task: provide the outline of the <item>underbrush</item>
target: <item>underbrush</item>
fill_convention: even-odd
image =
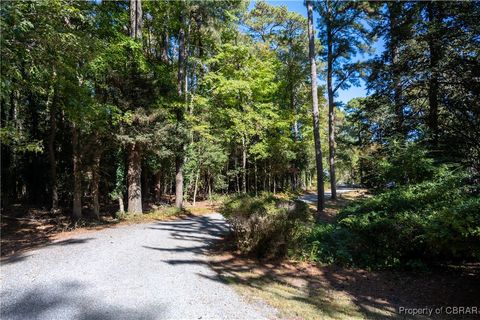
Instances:
[[[400,187],[350,205],[343,209],[334,224],[320,224],[307,231],[302,237],[298,254],[306,259],[326,263],[374,268],[388,268],[395,267],[422,268],[437,263],[469,261],[478,261],[480,257],[480,198],[474,188],[465,183],[465,176],[442,168],[434,179],[417,184]]]
[[[244,254],[260,257],[276,257],[285,255],[294,243],[290,240],[295,238],[305,223],[309,221],[310,216],[308,207],[305,203],[288,199],[285,197],[277,197],[270,194],[266,193],[256,197],[245,195],[232,198],[224,203],[221,212],[226,218],[233,230],[235,243],[240,252]]]
[[[480,201],[478,186],[469,183],[466,175],[442,167],[432,179],[418,183],[398,187],[365,199],[353,202],[342,209],[333,222],[312,223],[313,216],[304,203],[285,198],[281,199],[270,194],[264,194],[258,197],[244,196],[233,198],[225,202],[222,212],[227,218],[232,227],[236,246],[241,253],[263,257],[275,257],[287,255],[294,258],[328,264],[375,269],[400,268],[413,269],[426,269],[436,265],[457,264],[480,261]]]

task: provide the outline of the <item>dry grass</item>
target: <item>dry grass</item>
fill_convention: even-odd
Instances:
[[[303,319],[307,320],[314,319],[367,319],[366,313],[355,302],[355,298],[347,292],[334,288],[328,279],[330,275],[320,269],[308,264],[287,262],[277,263],[263,263],[226,254],[213,257],[212,266],[220,275],[224,281],[231,285],[248,300],[253,301],[259,299],[278,310],[277,319]],[[393,315],[394,310],[390,308],[372,308],[371,314],[380,317],[389,317]]]
[[[480,280],[478,273],[441,270],[430,273],[416,273],[385,271],[376,272],[359,269],[351,269],[332,266],[324,266],[303,262],[286,261],[268,262],[244,258],[227,253],[219,253],[211,258],[210,266],[218,273],[221,280],[232,286],[248,300],[254,301],[260,299],[278,310],[277,319],[406,319],[398,313],[399,307],[415,308],[449,306],[477,306],[480,292]],[[442,315],[442,319],[459,319],[458,315],[452,316]],[[476,319],[478,315],[469,316],[463,315],[461,319]]]

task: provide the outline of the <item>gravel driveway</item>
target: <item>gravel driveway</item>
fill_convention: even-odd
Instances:
[[[2,262],[1,271],[1,319],[210,319],[261,319],[271,317],[271,311],[262,305],[252,305],[247,303],[226,284],[222,282],[206,263],[205,253],[210,243],[221,236],[226,230],[225,220],[218,213],[200,217],[191,217],[181,220],[122,226],[75,236],[66,240],[55,242],[44,248],[28,252],[23,256]]]

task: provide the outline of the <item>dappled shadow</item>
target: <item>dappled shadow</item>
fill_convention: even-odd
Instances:
[[[81,244],[88,243],[86,242],[96,239],[92,237],[89,238],[74,238],[58,241],[43,243],[42,247],[55,246],[64,246]],[[4,257],[0,260],[1,264],[8,264],[15,263],[23,261],[29,257],[31,256],[31,254],[27,254],[24,252],[20,252],[18,253]],[[40,244],[39,246],[36,247],[40,247]]]
[[[377,272],[355,269],[347,269],[334,266],[321,267],[305,263],[271,263],[237,257],[232,255],[225,255],[209,262],[209,265],[217,272],[216,276],[202,276],[214,281],[220,281],[227,284],[238,283],[270,294],[279,297],[300,301],[316,308],[320,314],[326,314],[333,318],[342,317],[352,317],[351,311],[358,312],[369,319],[404,319],[404,315],[398,313],[399,307],[412,308],[459,306],[477,306],[480,293],[480,280],[478,275],[453,273],[444,271],[437,271],[433,273],[412,273],[387,271]],[[459,318],[459,316],[442,314],[440,319]],[[275,283],[284,285],[284,293],[277,286],[273,290]],[[475,319],[478,315],[464,316],[461,319]],[[338,302],[342,300],[349,301],[343,304]],[[180,263],[171,260],[170,263]],[[188,263],[199,263],[191,261]]]
[[[72,319],[88,320],[95,319],[109,320],[124,319],[155,319],[162,318],[162,311],[160,306],[155,306],[144,308],[140,311],[135,305],[128,307],[114,305],[107,303],[99,295],[95,300],[81,295],[81,292],[85,292],[88,285],[75,281],[73,282],[64,282],[59,285],[57,284],[48,285],[28,290],[15,300],[11,301],[11,296],[6,296],[2,297],[1,309],[0,314],[1,319],[52,319],[57,315],[61,314]]]
[[[94,239],[96,239],[92,237],[88,238],[81,238],[75,239],[75,238],[58,241],[49,244],[49,246],[55,246],[59,245],[61,246],[77,244],[82,244]]]
[[[90,229],[99,229],[115,225],[119,222],[110,217],[102,216],[99,220],[95,218],[83,218],[82,220],[74,222],[67,216],[59,214],[54,214],[48,211],[30,208],[21,213],[21,217],[1,215],[1,249],[0,251],[1,257],[8,257],[14,255],[20,255],[26,251],[50,245],[55,242],[59,235],[63,233],[76,232],[77,228]]]
[[[169,236],[173,239],[177,240],[184,241],[185,245],[177,246],[173,248],[163,247],[141,246],[144,248],[152,250],[156,250],[162,252],[189,252],[200,255],[210,254],[211,250],[224,242],[221,241],[229,234],[229,229],[225,220],[219,216],[218,218],[210,216],[187,216],[185,219],[173,221],[160,221],[156,223],[151,227],[149,229],[169,232]]]
[[[419,308],[427,306],[431,308],[450,306],[477,306],[480,295],[480,278],[477,274],[460,273],[447,270],[436,270],[429,273],[415,273],[384,271],[380,272],[369,272],[362,270],[353,270],[330,267],[325,269],[325,277],[333,286],[338,287],[352,295],[355,304],[361,308],[367,315],[371,307],[380,308],[387,304],[393,306],[398,313],[398,307]],[[461,319],[468,319],[467,315],[462,315]],[[441,318],[448,318],[444,313]],[[459,319],[459,315],[451,317]],[[478,318],[478,316],[469,318]]]
[[[8,264],[20,262],[25,260],[31,255],[20,254],[16,254],[18,255],[14,255],[1,259],[0,262],[2,264]]]
[[[285,299],[300,302],[317,310],[319,316],[328,316],[332,318],[348,318],[355,314],[371,319],[388,319],[405,318],[398,313],[399,307],[414,308],[445,306],[475,306],[480,295],[480,283],[478,274],[471,275],[456,273],[435,272],[419,274],[393,271],[375,272],[357,269],[349,269],[332,266],[321,267],[305,263],[292,263],[264,261],[243,258],[223,249],[228,248],[228,243],[222,241],[228,233],[228,227],[223,220],[206,217],[189,217],[183,221],[161,222],[150,228],[169,232],[172,238],[185,241],[183,245],[172,248],[152,247],[144,246],[144,248],[161,252],[191,252],[195,254],[191,259],[166,259],[162,261],[171,265],[204,265],[215,271],[215,275],[198,273],[199,277],[229,285],[238,284],[273,296],[277,299]],[[204,255],[210,255],[210,259],[205,259]],[[447,318],[444,314],[442,318]]]

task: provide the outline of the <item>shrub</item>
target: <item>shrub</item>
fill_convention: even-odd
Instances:
[[[237,247],[242,253],[254,255],[258,257],[271,257],[282,256],[286,254],[292,242],[290,241],[302,226],[303,223],[309,220],[309,213],[308,206],[304,203],[300,201],[291,201],[277,198],[270,194],[262,194],[261,196],[253,197],[246,195],[233,198],[225,202],[221,211],[227,219],[233,231],[235,242]]]
[[[369,187],[377,189],[382,189],[388,186],[395,186],[419,183],[432,178],[435,172],[435,168],[434,161],[428,155],[428,151],[418,143],[412,142],[401,143],[392,139],[388,145],[381,149],[372,151],[369,155],[362,158],[363,169],[364,171],[363,183]]]
[[[415,267],[441,261],[480,260],[480,199],[465,183],[465,176],[442,167],[434,179],[413,185],[405,186],[386,192],[347,207],[342,211],[333,225],[318,225],[305,235],[301,254],[308,259],[324,262],[365,267],[384,268],[404,266]]]

